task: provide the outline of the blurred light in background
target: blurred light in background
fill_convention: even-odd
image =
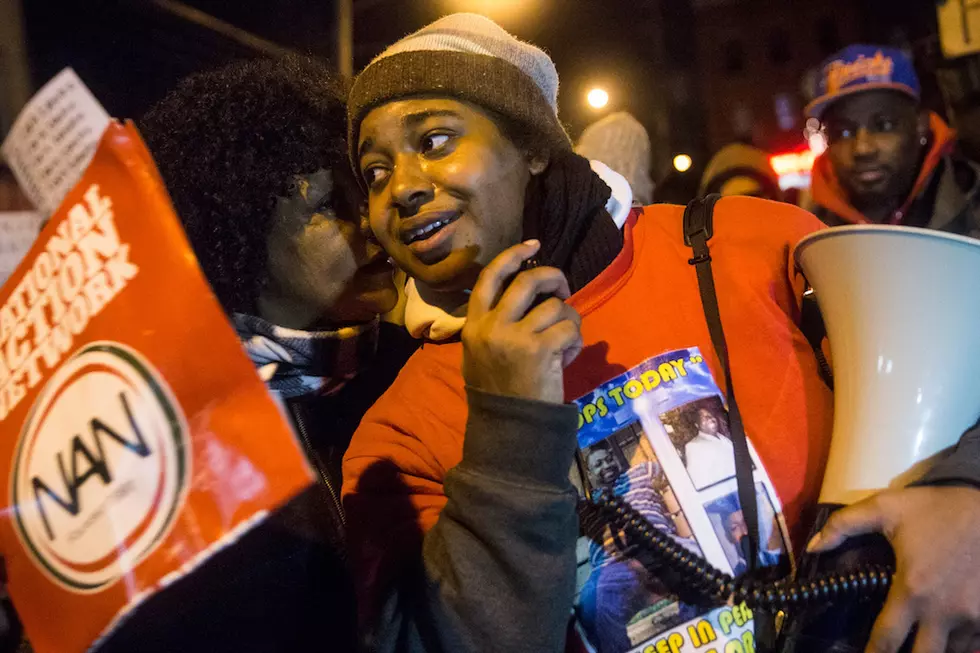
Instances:
[[[810,117],[806,122],[803,134],[806,144],[805,148],[774,155],[769,159],[774,172],[778,175],[780,187],[784,190],[791,188],[806,189],[810,187],[812,180],[812,171],[816,159],[828,149],[828,143],[824,127],[818,119]]]
[[[777,175],[782,175],[791,172],[808,172],[812,169],[815,158],[814,152],[808,149],[802,151],[786,153],[772,156],[770,159],[770,163]]]
[[[806,149],[801,151],[789,152],[770,157],[770,163],[774,171],[778,175],[780,188],[784,190],[791,188],[809,188],[811,180],[811,172],[817,155],[812,149]]]
[[[604,107],[608,104],[609,98],[608,92],[600,88],[593,88],[588,92],[587,97],[588,104],[595,109],[600,109]]]
[[[815,118],[808,118],[804,132],[804,137],[810,150],[817,156],[821,155],[827,148],[828,144],[825,131],[819,120]]]
[[[498,22],[510,22],[526,16],[527,11],[534,3],[529,0],[442,0],[442,8],[445,13],[465,12],[482,14]]]
[[[684,154],[678,154],[673,159],[673,167],[679,172],[683,173],[688,171],[692,167],[693,161],[690,155]]]

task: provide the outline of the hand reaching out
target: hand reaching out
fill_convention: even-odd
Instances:
[[[980,633],[980,490],[969,487],[916,487],[883,492],[869,499],[836,512],[808,547],[808,551],[823,552],[835,548],[851,537],[873,532],[883,533],[895,551],[897,571],[885,605],[877,620],[867,649],[868,653],[895,653],[903,645],[913,627],[918,626],[913,653],[941,653],[949,648],[965,653],[976,653],[974,634]]]

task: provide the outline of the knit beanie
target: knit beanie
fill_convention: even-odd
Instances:
[[[586,128],[575,147],[575,152],[586,158],[599,161],[626,178],[632,189],[635,200],[644,206],[651,203],[654,188],[650,173],[651,144],[648,133],[641,123],[628,112],[617,112],[605,117]]]
[[[540,140],[542,144],[559,151],[570,149],[571,144],[557,116],[558,75],[553,62],[544,51],[514,37],[490,19],[477,14],[460,13],[447,16],[396,42],[370,63],[356,78],[348,102],[349,143],[353,161],[356,157],[360,123],[371,110],[388,102],[419,95],[442,96],[469,102],[502,115]]]

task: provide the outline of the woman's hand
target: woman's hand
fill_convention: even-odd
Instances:
[[[556,268],[544,267],[518,272],[524,262],[536,254],[540,247],[539,241],[527,241],[504,251],[483,269],[472,291],[468,305],[467,320],[462,332],[464,381],[470,386],[488,393],[513,396],[564,404],[563,369],[581,352],[580,315],[563,301],[571,295],[565,275]],[[540,296],[552,296],[533,306]]]

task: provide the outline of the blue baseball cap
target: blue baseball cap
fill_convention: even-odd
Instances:
[[[871,45],[851,45],[832,56],[822,64],[818,83],[817,96],[806,108],[806,116],[820,119],[827,107],[845,96],[864,91],[880,89],[888,89],[901,92],[918,101],[921,95],[921,88],[911,60],[905,52],[895,48]]]

